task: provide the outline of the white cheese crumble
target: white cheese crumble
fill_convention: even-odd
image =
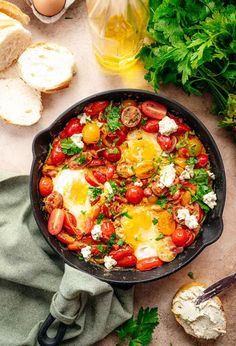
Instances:
[[[217,205],[217,198],[216,194],[212,191],[203,196],[203,202],[207,205],[212,209]]]
[[[171,134],[177,131],[178,130],[178,126],[174,120],[167,116],[165,116],[159,123],[159,132],[163,135],[169,136]]]
[[[157,256],[157,252],[156,249],[147,245],[142,245],[138,246],[138,247],[135,252],[135,256],[136,256],[138,260],[150,257]]]
[[[104,265],[106,269],[111,270],[117,263],[117,261],[110,256],[105,256],[104,259]]]
[[[190,215],[189,210],[186,208],[182,208],[177,211],[177,217],[180,221],[184,221],[186,226],[190,229],[195,229],[198,225],[198,221],[196,216],[194,215]]]
[[[194,173],[193,170],[194,166],[190,165],[187,165],[184,170],[180,175],[180,177],[179,175],[180,180],[186,180],[190,179],[194,177]]]
[[[85,261],[87,262],[90,258],[92,254],[91,251],[91,246],[87,246],[81,249],[81,253]]]
[[[160,176],[160,183],[158,184],[161,188],[164,187],[169,187],[173,185],[175,179],[176,171],[173,163],[170,164],[165,166],[161,169]]]
[[[215,174],[212,172],[208,170],[207,173],[208,175],[211,179],[215,180]]]
[[[102,234],[101,225],[97,225],[99,224],[95,225],[94,226],[91,232],[91,235],[94,240],[99,240],[101,238]]]
[[[179,323],[181,324],[187,333],[195,337],[209,340],[210,339],[215,339],[219,336],[226,333],[226,321],[223,310],[221,307],[221,303],[217,297],[208,300],[196,306],[196,300],[202,293],[203,295],[204,287],[200,286],[193,286],[178,293],[173,300],[172,311],[178,318]]]
[[[141,182],[137,181],[135,183],[134,181],[134,186],[142,187],[143,185],[144,184],[140,181]]]
[[[87,113],[83,113],[83,115],[79,118],[80,122],[81,125],[87,124],[86,123],[91,121],[91,118],[90,117],[85,114]]]
[[[79,148],[83,149],[84,145],[83,140],[82,142],[83,135],[81,134],[75,134],[70,137],[74,144]]]
[[[104,187],[104,195],[106,196],[113,193],[113,189],[110,183],[109,182],[105,182]]]

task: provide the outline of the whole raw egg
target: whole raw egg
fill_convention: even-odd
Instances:
[[[41,14],[45,16],[51,17],[57,14],[64,8],[66,0],[33,0],[33,4],[36,10]]]

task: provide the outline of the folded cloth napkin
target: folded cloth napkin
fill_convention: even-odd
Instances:
[[[133,310],[133,290],[114,289],[109,285],[87,274],[81,272],[65,264],[52,250],[48,245],[38,229],[31,211],[28,189],[28,176],[2,177],[0,179],[0,346],[26,346],[37,345],[37,334],[42,323],[50,311],[53,316],[65,324],[69,325],[64,340],[63,345],[83,346],[90,345],[103,338],[118,326],[131,317]],[[50,327],[49,336],[55,335],[57,325]]]

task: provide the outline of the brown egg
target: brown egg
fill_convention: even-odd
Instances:
[[[57,14],[64,8],[66,0],[34,0],[32,1],[35,8],[39,13],[45,16],[51,17]]]

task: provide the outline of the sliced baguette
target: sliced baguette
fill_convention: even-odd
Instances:
[[[20,73],[26,83],[35,89],[45,93],[53,93],[68,87],[75,71],[75,60],[73,54],[65,47],[53,43],[43,42],[31,46],[21,55],[18,61]]]
[[[31,33],[22,26],[17,20],[13,19],[5,14],[0,12],[0,71],[2,71],[10,66],[14,61],[18,59],[18,58],[31,43]]]
[[[17,125],[28,126],[32,125],[38,122],[41,116],[42,109],[41,96],[40,92],[33,89],[29,86],[22,80],[19,78],[14,79],[0,79],[0,117],[9,123]]]
[[[26,25],[28,24],[30,20],[29,16],[22,12],[20,8],[17,6],[13,4],[8,1],[0,0],[0,12],[1,12],[15,19],[24,25]]]

